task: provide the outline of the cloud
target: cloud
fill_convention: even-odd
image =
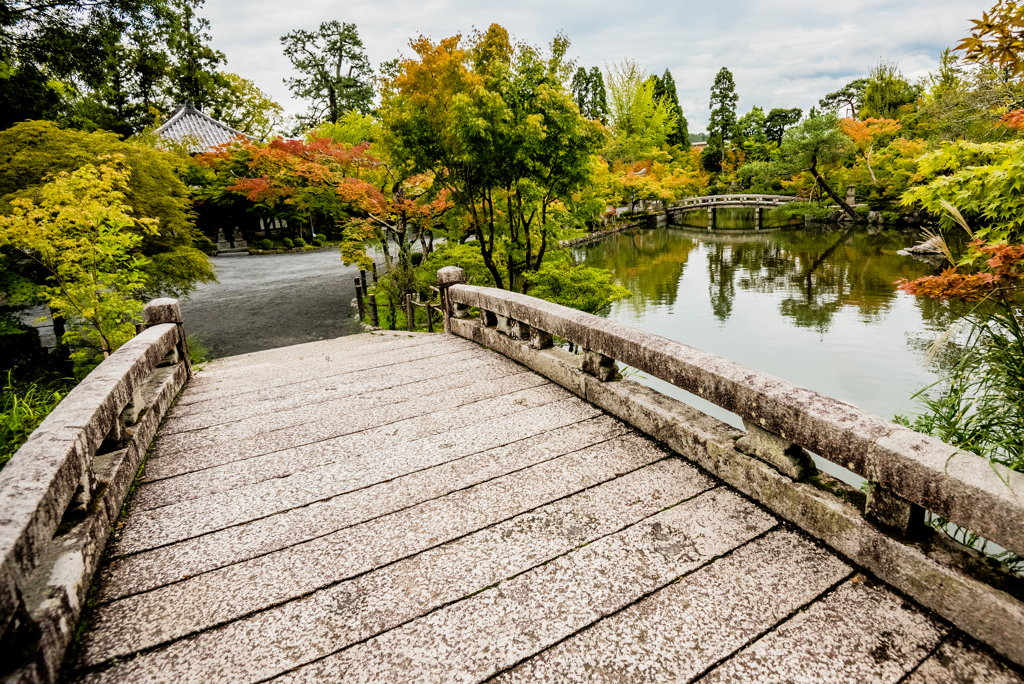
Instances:
[[[304,104],[293,99],[283,83],[292,68],[282,53],[279,37],[294,28],[314,29],[323,21],[333,19],[356,24],[372,63],[378,64],[408,51],[408,39],[421,34],[437,39],[500,22],[516,37],[534,45],[547,45],[558,31],[564,31],[573,42],[569,53],[585,66],[601,66],[630,56],[656,74],[671,69],[692,132],[706,126],[709,89],[719,68],[726,66],[735,74],[741,114],[753,106],[809,108],[827,93],[866,73],[881,59],[898,63],[906,77],[920,78],[936,67],[939,51],[958,42],[969,31],[969,19],[979,17],[995,0],[849,0],[824,4],[821,0],[685,2],[672,3],[638,0],[632,2],[525,0],[519,2],[483,3],[460,0],[387,0],[342,5],[324,0],[285,4],[263,0],[242,4],[228,0],[207,0],[203,14],[210,20],[213,45],[228,56],[228,69],[254,81],[292,112],[303,111]]]

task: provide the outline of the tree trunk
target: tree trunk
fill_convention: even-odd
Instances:
[[[857,218],[855,210],[848,204],[837,194],[820,174],[816,171],[816,158],[809,169],[816,180],[832,199],[835,202],[853,219]]]

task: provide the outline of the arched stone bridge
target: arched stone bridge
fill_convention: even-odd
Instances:
[[[924,523],[928,511],[1024,555],[1024,477],[841,402],[671,340],[523,295],[467,285],[459,268],[438,272],[445,334],[377,332],[216,360],[195,372],[188,364],[180,310],[173,299],[146,306],[146,330],[107,359],[64,400],[0,473],[0,677],[5,682],[692,682],[979,682],[1024,684],[1024,594],[1019,576],[953,543]],[[703,397],[741,417],[745,432],[619,375],[617,361]],[[867,479],[866,493],[817,471],[808,450]],[[553,336],[573,342],[580,354],[553,347]]]
[[[717,195],[687,198],[678,201],[668,206],[666,211],[669,215],[701,210],[706,210],[708,215],[708,230],[715,230],[716,209],[755,208],[755,228],[760,230],[763,224],[762,216],[763,210],[781,206],[797,200],[795,197],[763,194],[731,194],[729,195]]]

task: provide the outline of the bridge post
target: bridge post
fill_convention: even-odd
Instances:
[[[708,206],[708,231],[712,231],[715,229],[716,209],[712,206]]]
[[[458,318],[464,317],[460,313],[464,314],[463,312],[455,310],[448,297],[448,289],[453,285],[466,283],[466,278],[464,270],[455,266],[448,266],[441,269],[437,272],[438,287],[440,291],[440,303],[443,320],[444,330],[447,334],[451,332],[450,318],[454,315]]]
[[[161,324],[168,323],[176,325],[179,339],[178,346],[178,351],[186,369],[188,378],[192,379],[193,371],[188,350],[186,336],[183,325],[183,317],[178,300],[173,298],[160,298],[152,300],[145,305],[143,312],[144,326],[148,328]]]
[[[755,230],[760,230],[762,227],[762,210],[760,206],[755,207]]]

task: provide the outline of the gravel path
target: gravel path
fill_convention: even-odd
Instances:
[[[182,305],[188,334],[196,334],[210,350],[212,357],[232,356],[353,334],[360,331],[351,302],[354,297],[354,278],[358,277],[358,268],[343,266],[336,248],[312,252],[254,256],[225,256],[213,258],[218,282],[200,286]]]

